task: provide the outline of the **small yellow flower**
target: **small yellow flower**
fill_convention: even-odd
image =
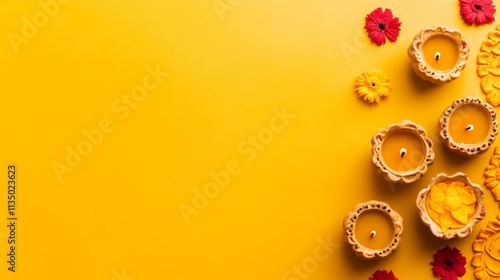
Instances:
[[[392,85],[389,81],[389,77],[382,71],[378,69],[370,69],[372,70],[367,70],[360,76],[356,79],[355,86],[355,91],[358,95],[358,97],[363,97],[366,102],[373,103],[373,102],[377,103],[380,101],[380,97],[388,96],[392,89]]]
[[[490,190],[493,195],[494,199],[498,202],[500,202],[500,181],[499,183],[500,177],[500,145],[494,148],[494,153],[490,160],[490,165],[487,166],[484,172],[485,182],[486,187]]]

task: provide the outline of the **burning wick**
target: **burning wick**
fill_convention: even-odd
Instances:
[[[370,234],[371,239],[372,238],[376,235],[376,231],[374,230],[372,230]]]
[[[467,131],[472,131],[474,128],[475,127],[471,124],[470,124],[464,129]]]
[[[440,52],[436,52],[435,54],[435,58],[437,62],[439,60],[441,55]]]
[[[403,157],[404,157],[407,152],[405,148],[401,148],[400,152],[400,156]]]

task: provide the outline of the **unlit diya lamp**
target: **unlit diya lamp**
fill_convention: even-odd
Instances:
[[[465,38],[459,30],[445,26],[438,25],[425,28],[418,33],[408,48],[408,55],[411,60],[411,65],[416,74],[423,79],[437,84],[448,83],[459,77],[466,64],[469,54],[469,44]]]
[[[405,120],[379,130],[372,138],[372,162],[375,166],[379,175],[383,177],[386,181],[405,184],[411,183],[417,180],[427,172],[428,166],[434,162],[435,155],[433,149],[433,144],[431,140],[427,135],[423,127],[411,121]]]
[[[485,206],[483,202],[484,193],[482,188],[477,184],[473,183],[467,175],[461,172],[452,175],[448,175],[444,173],[440,173],[431,180],[427,187],[421,190],[418,195],[416,201],[416,205],[419,211],[420,217],[423,223],[428,226],[431,231],[435,236],[445,240],[453,238],[463,238],[469,235],[472,231],[474,225],[485,217],[486,213]]]
[[[357,204],[346,216],[343,222],[344,230],[344,239],[352,248],[359,258],[367,260],[376,260],[388,256],[399,246],[403,229],[403,218],[385,202],[375,200],[371,200],[366,202]]]
[[[455,100],[452,105],[445,109],[439,120],[440,135],[449,149],[458,154],[469,156],[475,156],[483,153],[488,150],[495,140],[498,131],[497,126],[496,113],[492,106],[478,98],[466,97],[466,98]]]

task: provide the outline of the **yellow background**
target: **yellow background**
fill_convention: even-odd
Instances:
[[[338,244],[306,279],[367,279],[376,269],[392,269],[400,279],[433,279],[429,263],[435,251],[447,244],[458,247],[468,259],[467,274],[461,279],[473,279],[471,245],[479,229],[499,213],[491,194],[486,190],[487,216],[467,239],[446,241],[436,239],[420,221],[415,206],[416,193],[437,173],[464,171],[477,183],[483,184],[483,171],[493,150],[473,159],[452,155],[437,139],[437,120],[444,109],[454,100],[465,96],[481,96],[475,61],[481,43],[496,25],[468,26],[460,18],[458,1],[372,0],[359,2],[347,1],[219,0],[228,10],[216,12],[213,1],[127,1],[67,0],[57,4],[57,11],[44,22],[42,5],[36,1],[3,0],[0,14],[0,125],[1,129],[0,168],[5,174],[0,198],[0,279],[139,279],[282,279],[287,272],[312,257],[321,239]],[[407,186],[391,186],[380,178],[371,163],[371,137],[378,129],[407,118],[424,126],[435,144],[436,160],[422,180]],[[439,86],[422,81],[413,73],[405,50],[418,31],[435,23],[460,28],[472,46],[467,67],[458,80]],[[356,203],[372,199],[384,200],[404,217],[403,242],[397,251],[385,259],[369,262],[357,259],[342,237],[342,218]],[[378,47],[370,43],[363,28],[365,16],[377,7],[390,8],[403,24],[398,41]],[[380,68],[390,76],[394,87],[390,97],[373,106],[364,102],[353,93],[354,79],[366,69]],[[7,165],[17,164],[17,273],[7,272]],[[193,206],[194,190],[201,190],[213,180],[209,173],[226,170],[228,164],[238,165],[227,186],[186,222],[179,209],[180,205]],[[59,180],[53,162],[65,164],[68,151],[87,141],[83,131],[95,131],[104,119],[115,128]],[[127,116],[113,108],[148,78],[148,67],[169,73]],[[12,33],[21,37],[25,20],[41,25],[19,44],[12,44]],[[273,138],[258,150],[247,145],[260,133]],[[294,115],[287,125],[274,121],[277,111]]]

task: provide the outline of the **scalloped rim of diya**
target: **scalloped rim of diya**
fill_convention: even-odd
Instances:
[[[392,124],[385,128],[380,129],[372,138],[372,162],[377,169],[377,173],[387,181],[394,183],[408,184],[416,181],[427,172],[428,166],[433,164],[435,158],[435,154],[432,148],[433,147],[433,143],[431,139],[427,137],[427,133],[423,127],[409,120],[404,120],[400,122]],[[386,165],[381,152],[381,147],[386,136],[395,131],[399,131],[400,130],[407,130],[412,132],[421,140],[423,145],[425,148],[425,158],[417,168],[407,171],[399,171],[392,169]]]
[[[496,112],[492,106],[476,97],[466,97],[464,98],[455,100],[452,105],[445,109],[439,120],[439,126],[441,139],[445,141],[446,146],[453,152],[461,155],[474,156],[481,154],[487,151],[493,143],[498,133],[498,123],[496,119]],[[453,112],[455,110],[459,107],[468,104],[472,104],[484,109],[486,111],[491,115],[491,124],[489,136],[482,142],[475,144],[456,143],[448,133],[449,119]]]
[[[371,200],[366,202],[356,204],[354,208],[347,214],[343,221],[344,231],[344,241],[349,244],[357,256],[359,258],[367,260],[376,260],[387,256],[397,249],[400,243],[403,230],[403,218],[385,202],[375,200]],[[379,249],[374,249],[368,248],[359,243],[356,237],[355,232],[357,219],[364,211],[379,211],[383,214],[388,216],[393,222],[394,228],[394,238],[391,244],[388,244],[387,248]]]
[[[437,84],[449,83],[460,76],[462,71],[465,67],[469,55],[470,45],[462,34],[460,30],[442,25],[437,25],[425,28],[415,35],[414,39],[410,45],[409,45],[407,53],[411,61],[411,65],[415,73],[422,79]],[[448,36],[454,40],[459,48],[459,58],[458,58],[454,68],[444,71],[435,69],[428,64],[425,59],[422,48],[426,40],[434,36]]]
[[[486,212],[484,201],[484,192],[480,185],[472,182],[469,177],[469,176],[462,172],[458,172],[452,175],[449,175],[445,173],[440,173],[433,177],[426,188],[422,189],[418,194],[416,201],[416,205],[419,211],[419,215],[423,223],[428,226],[434,236],[438,237],[444,240],[448,240],[455,237],[462,238],[467,237],[473,230],[473,226],[480,221],[484,219]],[[461,228],[454,229],[442,230],[441,226],[434,221],[429,215],[426,204],[427,197],[432,187],[440,182],[447,181],[460,181],[473,188],[476,198],[475,213],[469,218],[469,222]]]

